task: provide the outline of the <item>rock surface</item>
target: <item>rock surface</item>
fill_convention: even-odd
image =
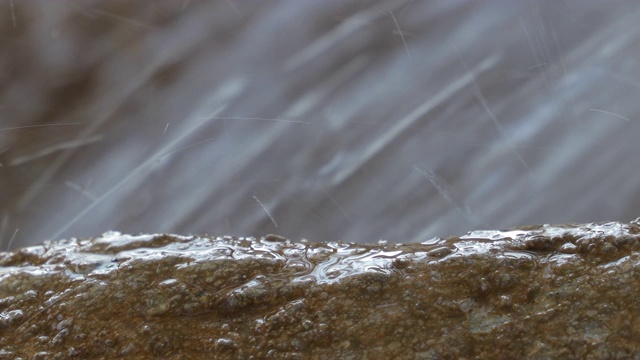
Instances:
[[[419,244],[396,244],[294,243],[272,234],[259,239],[248,238],[153,235],[131,236],[113,232],[91,240],[67,240],[0,254],[0,359],[133,358],[328,359],[553,358],[628,358],[640,351],[640,269],[640,222],[534,226],[506,231],[476,231],[460,237],[430,240]]]

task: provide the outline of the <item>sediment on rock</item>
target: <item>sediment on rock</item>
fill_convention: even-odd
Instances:
[[[156,357],[169,358],[318,358],[419,359],[492,357],[505,358],[594,358],[627,357],[640,352],[639,297],[640,224],[614,222],[555,226],[545,225],[505,231],[476,231],[460,237],[429,240],[419,244],[362,244],[293,242],[271,234],[263,238],[191,237],[164,234],[135,236],[111,233],[89,240],[72,239],[0,254],[0,359],[31,358]]]

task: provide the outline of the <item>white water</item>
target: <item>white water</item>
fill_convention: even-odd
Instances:
[[[81,3],[40,1],[18,2],[0,9],[0,165],[0,248],[23,246],[49,239],[96,236],[106,231],[257,236],[275,232],[294,240],[368,242],[418,242],[480,228],[503,228],[526,224],[630,220],[638,217],[639,170],[640,72],[637,47],[640,36],[637,20],[640,4],[629,2],[615,6],[599,1],[388,1],[384,2],[352,1],[213,2],[173,1],[151,5],[97,1]]]

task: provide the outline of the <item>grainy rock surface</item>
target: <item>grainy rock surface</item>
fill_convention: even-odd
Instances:
[[[294,243],[272,234],[262,238],[190,237],[171,235],[131,236],[113,232],[91,240],[69,240],[0,254],[0,359],[128,358],[317,359],[576,358],[627,358],[640,351],[640,306],[639,299],[640,223],[611,223],[552,226],[548,225],[501,231],[479,231],[455,238],[430,240],[419,244],[394,244]]]

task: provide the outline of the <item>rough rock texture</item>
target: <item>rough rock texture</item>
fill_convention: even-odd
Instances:
[[[420,244],[362,245],[335,243],[294,243],[272,234],[260,239],[223,237],[219,238],[166,235],[133,236],[110,232],[97,239],[63,241],[0,254],[0,359],[129,358],[331,359],[552,358],[626,358],[640,352],[640,223],[608,223],[554,226],[546,225],[503,231],[476,231],[457,238],[435,239]]]

